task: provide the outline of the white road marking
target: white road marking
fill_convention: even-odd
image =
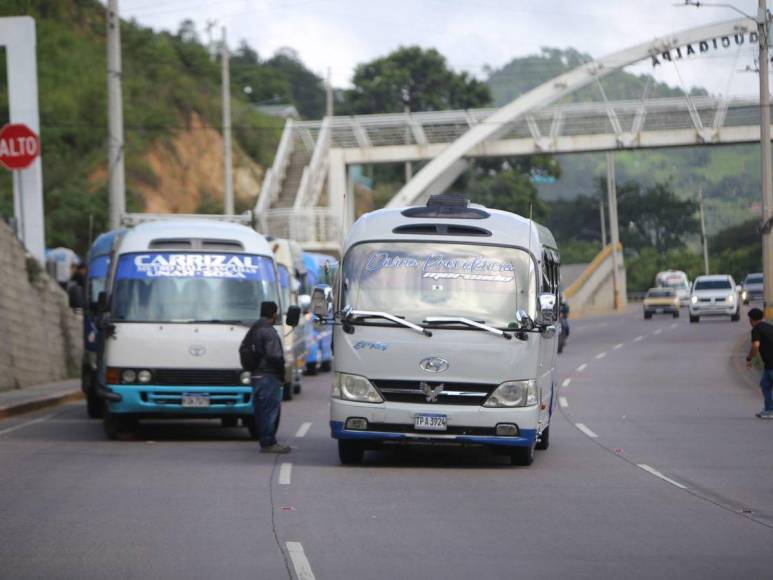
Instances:
[[[288,542],[286,544],[287,551],[293,564],[296,575],[299,580],[315,580],[310,564],[305,554],[302,544],[299,542]]]
[[[598,354],[594,357],[598,360],[603,359],[607,354],[606,352],[602,352]]]
[[[686,486],[664,475],[655,469],[648,465],[644,464],[637,464],[638,467],[651,474],[665,481],[678,488],[683,489],[687,489]]]
[[[292,463],[281,463],[280,468],[278,479],[278,483],[281,485],[290,485],[291,481]]]
[[[304,422],[299,428],[295,435],[295,438],[302,438],[306,435],[309,430],[311,426],[311,422]]]
[[[559,399],[559,405],[563,408],[569,407],[568,406],[568,401],[566,397],[562,396],[560,396]]]
[[[614,350],[618,350],[624,346],[624,343],[619,343],[614,346]]]
[[[21,423],[3,430],[0,430],[0,436],[4,435],[25,427],[41,422],[45,421],[49,419],[56,414],[50,414],[45,416]]]
[[[672,323],[669,328],[674,329],[676,329],[678,327],[678,323]]]
[[[591,438],[597,438],[598,436],[590,429],[585,425],[582,423],[575,423],[576,428],[578,429],[586,435]]]
[[[640,335],[633,339],[634,342],[638,342],[642,341],[645,337],[642,335]]]
[[[571,383],[572,378],[566,378],[562,383],[562,387],[564,388],[568,387]]]
[[[656,329],[653,333],[653,335],[657,335],[661,334],[663,330],[660,328],[658,329]]]
[[[576,370],[578,372],[582,372],[587,368],[587,364],[586,363],[582,363],[584,364],[579,365]]]

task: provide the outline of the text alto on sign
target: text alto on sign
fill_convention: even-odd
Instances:
[[[11,170],[17,170],[24,169],[30,165],[40,153],[40,144],[38,136],[24,124],[6,124],[0,131],[0,164]]]

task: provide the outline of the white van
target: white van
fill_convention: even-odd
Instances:
[[[240,418],[255,438],[250,376],[241,370],[238,348],[249,326],[259,318],[261,301],[276,301],[282,308],[277,271],[271,249],[263,237],[244,225],[201,219],[166,219],[138,224],[127,231],[115,248],[106,289],[100,296],[101,327],[105,337],[101,353],[99,394],[106,401],[103,418],[106,435],[113,439],[122,431],[130,431],[141,418],[220,418],[224,426],[235,426]],[[297,321],[299,312],[296,307],[287,312],[289,322]]]
[[[668,270],[657,273],[655,279],[655,287],[673,288],[679,298],[680,306],[689,306],[691,293],[691,284],[685,272],[674,270]]]
[[[365,450],[388,444],[420,443],[489,446],[509,455],[514,464],[528,465],[533,461],[535,448],[549,447],[549,427],[557,396],[555,387],[556,331],[559,284],[559,255],[555,241],[548,229],[518,215],[473,205],[457,195],[432,196],[426,206],[373,211],[357,220],[348,236],[331,307],[325,297],[329,289],[315,287],[311,305],[316,316],[333,313],[335,358],[331,408],[331,432],[338,441],[340,461],[345,464],[361,462]]]

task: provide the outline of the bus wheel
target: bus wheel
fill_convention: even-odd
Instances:
[[[137,425],[137,421],[133,418],[125,417],[119,414],[112,413],[106,404],[103,411],[103,427],[106,437],[110,440],[117,440],[121,434],[130,433],[136,429]]]
[[[518,466],[528,466],[532,464],[535,456],[535,446],[532,445],[527,447],[515,447],[510,453],[511,464]]]
[[[343,440],[338,440],[339,461],[344,465],[358,465],[362,463],[365,449],[361,443],[357,441]]]
[[[288,383],[283,386],[283,390],[282,401],[291,401],[293,398],[294,385],[292,383]]]
[[[548,425],[542,432],[540,436],[536,445],[536,449],[541,450],[547,450],[550,445],[550,430],[549,432],[550,427]]]

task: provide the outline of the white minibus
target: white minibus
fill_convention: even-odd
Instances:
[[[252,397],[249,373],[241,370],[238,348],[248,328],[259,318],[261,301],[274,301],[285,309],[289,323],[296,324],[300,313],[297,307],[289,308],[282,304],[277,272],[271,249],[264,237],[244,225],[217,220],[170,218],[143,222],[126,231],[115,248],[106,289],[99,297],[100,329],[104,334],[101,356],[99,393],[105,401],[103,420],[106,434],[110,439],[136,426],[137,420],[145,418],[219,418],[224,426],[236,426],[240,418],[253,437],[257,435],[253,419]]]
[[[459,195],[432,196],[426,206],[373,211],[357,220],[348,236],[334,291],[321,286],[312,293],[313,314],[334,324],[334,380],[331,405],[331,431],[338,444],[340,460],[345,464],[361,462],[365,451],[386,445],[411,443],[486,446],[508,455],[514,464],[530,465],[536,448],[548,448],[550,419],[556,403],[555,373],[559,279],[559,252],[550,231],[522,216],[470,204]]]

